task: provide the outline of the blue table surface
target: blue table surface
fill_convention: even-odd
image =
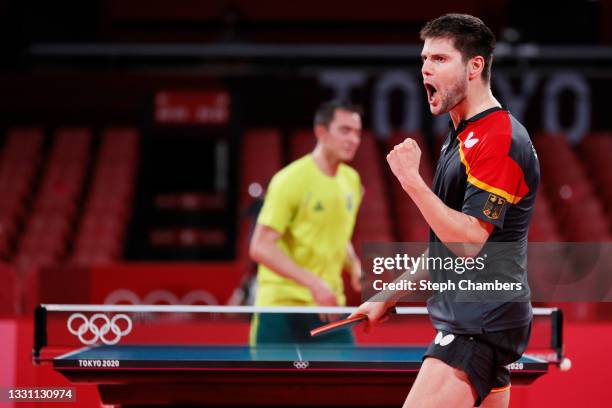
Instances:
[[[310,361],[371,362],[409,362],[420,361],[426,349],[425,347],[387,346],[382,347],[372,346],[287,345],[250,347],[246,346],[231,346],[155,345],[120,345],[108,346],[104,345],[77,351],[56,358],[56,360],[102,360],[145,361],[289,361],[305,360]],[[523,356],[520,361],[524,363],[535,363],[540,361],[529,357]]]

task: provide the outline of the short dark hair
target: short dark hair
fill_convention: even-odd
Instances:
[[[333,120],[336,110],[343,110],[359,114],[357,115],[363,116],[363,112],[361,107],[346,101],[333,100],[322,103],[316,111],[314,118],[314,127],[319,125],[323,126],[328,127]]]
[[[494,34],[484,23],[481,19],[467,14],[458,14],[450,13],[427,22],[420,32],[420,38],[423,40],[430,38],[446,37],[453,40],[455,48],[462,54],[464,62],[476,56],[483,56],[485,63],[482,74],[483,79],[488,82],[491,75],[491,68],[496,40]]]

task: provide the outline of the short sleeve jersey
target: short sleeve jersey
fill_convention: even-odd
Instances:
[[[497,107],[482,112],[467,120],[461,121],[457,128],[450,131],[442,148],[433,183],[434,193],[449,207],[492,224],[494,228],[487,242],[510,242],[518,244],[511,254],[512,259],[488,259],[487,268],[494,268],[511,264],[522,283],[527,286],[527,241],[528,229],[533,210],[540,177],[538,158],[527,131],[507,110]],[[443,294],[436,294],[427,302],[430,316],[436,328],[461,333],[472,333],[510,329],[528,324],[532,316],[530,302],[485,303],[469,302],[452,302]],[[442,281],[446,278],[430,270],[432,281]],[[430,242],[439,243],[439,238],[430,229]],[[440,246],[435,246],[435,251],[440,251]]]
[[[347,164],[340,164],[335,176],[331,177],[321,171],[311,155],[306,155],[285,167],[272,178],[257,222],[273,229],[282,234],[278,245],[295,263],[323,279],[337,295],[338,304],[345,304],[345,300],[341,272],[347,256],[347,246],[352,236],[362,194],[360,178],[357,172]],[[256,306],[316,305],[310,291],[296,282],[282,276],[263,265],[259,265],[257,279]]]

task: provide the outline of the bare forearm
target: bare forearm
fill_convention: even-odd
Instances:
[[[368,300],[371,301],[384,302],[389,305],[394,305],[412,292],[408,290],[395,290],[393,291],[380,291]],[[406,271],[394,280],[395,284],[406,280],[416,282],[420,280],[429,278],[429,273],[421,266],[415,271]],[[420,256],[426,259],[429,254],[429,248]]]
[[[421,178],[418,181],[404,187],[404,189],[417,206],[425,219],[436,235],[443,243],[471,243],[480,244],[487,240],[487,235],[482,230],[477,219],[461,212],[452,209],[443,203],[426,184]]]
[[[293,280],[306,287],[311,287],[316,279],[318,279],[315,275],[299,266],[274,243],[260,243],[251,247],[250,252],[251,258],[256,262],[263,265],[282,276]]]
[[[396,146],[387,156],[387,160],[392,171],[404,189],[415,203],[434,232],[443,243],[473,243],[482,244],[487,240],[489,231],[487,231],[488,227],[480,225],[479,221],[475,218],[449,208],[433,193],[423,180],[419,173],[419,167],[421,152],[417,143],[412,139],[408,138]]]

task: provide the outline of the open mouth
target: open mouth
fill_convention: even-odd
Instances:
[[[425,83],[424,85],[426,89],[428,96],[428,100],[429,104],[433,104],[435,100],[435,96],[437,95],[437,89],[432,85],[428,83]]]

